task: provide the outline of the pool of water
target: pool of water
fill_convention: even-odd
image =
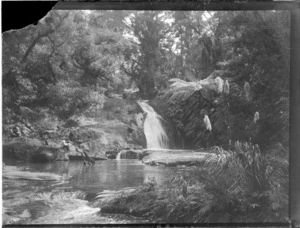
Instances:
[[[97,213],[98,209],[92,208],[88,206],[87,201],[65,201],[57,202],[49,197],[50,202],[55,201],[52,207],[45,206],[45,202],[33,200],[37,194],[48,194],[52,192],[62,191],[71,192],[80,191],[86,194],[85,200],[93,200],[97,193],[107,190],[119,190],[128,187],[137,187],[154,178],[159,185],[168,179],[175,170],[174,168],[170,168],[144,165],[140,160],[123,160],[113,160],[97,161],[94,165],[90,166],[84,165],[82,161],[74,161],[47,163],[27,163],[5,162],[6,165],[14,165],[19,167],[26,171],[54,173],[63,176],[63,180],[60,182],[48,181],[18,180],[8,180],[3,182],[3,191],[4,207],[12,212],[7,215],[12,222],[16,219],[13,223],[20,224],[34,224],[41,223],[45,224],[52,223],[79,223],[83,224],[88,223],[128,223],[137,222],[136,219],[107,218],[102,216]],[[10,215],[15,216],[10,219]]]
[[[125,160],[112,160],[98,161],[93,165],[84,165],[82,161],[63,161],[51,163],[34,163],[18,164],[18,166],[24,168],[24,170],[35,172],[47,172],[61,175],[65,181],[53,184],[51,181],[26,181],[28,188],[32,188],[34,186],[37,188],[47,188],[47,190],[53,190],[57,189],[64,190],[79,190],[89,194],[95,194],[103,191],[104,190],[118,190],[127,187],[134,187],[139,186],[148,181],[154,178],[157,183],[160,184],[168,178],[175,170],[172,168],[144,165],[141,161],[124,159]],[[17,165],[9,162],[6,165]],[[25,185],[24,189],[26,189]]]
[[[34,171],[55,173],[63,176],[66,181],[64,181],[58,184],[45,183],[34,181],[28,181],[29,184],[48,186],[54,189],[63,189],[72,188],[75,190],[80,190],[86,193],[97,193],[106,190],[118,190],[127,187],[136,187],[154,178],[157,183],[160,184],[169,177],[173,170],[172,168],[161,167],[144,165],[140,160],[123,160],[113,160],[97,161],[93,166],[84,165],[82,161],[73,161],[49,163],[32,163],[22,164],[22,167],[27,170]]]

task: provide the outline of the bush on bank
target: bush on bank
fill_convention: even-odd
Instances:
[[[203,167],[193,167],[187,170],[179,171],[163,185],[159,186],[153,179],[132,193],[124,194],[107,201],[103,200],[99,200],[93,205],[101,207],[101,213],[121,213],[136,216],[146,217],[151,220],[162,222],[173,223],[183,222],[187,223],[226,222],[283,222],[287,221],[288,215],[288,163],[286,158],[280,155],[280,147],[273,151],[272,156],[261,153],[258,146],[247,143],[241,143],[237,142],[233,151],[226,151],[221,148],[215,147],[214,149],[220,158],[217,161],[208,157]]]

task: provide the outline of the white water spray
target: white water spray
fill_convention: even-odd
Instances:
[[[121,158],[121,153],[123,152],[119,152],[116,157],[116,160],[120,160]]]
[[[161,123],[162,117],[156,113],[152,107],[145,101],[138,101],[137,103],[147,115],[145,120],[144,123],[144,133],[146,138],[147,144],[147,149],[166,149],[168,148],[169,140],[167,135]]]

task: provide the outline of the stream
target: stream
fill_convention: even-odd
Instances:
[[[5,180],[3,183],[3,202],[4,210],[8,212],[7,224],[11,223],[18,224],[62,224],[67,223],[72,224],[79,223],[83,224],[88,223],[94,224],[121,223],[137,223],[148,222],[145,220],[141,220],[127,216],[116,215],[104,216],[99,213],[99,208],[95,208],[89,207],[89,201],[94,200],[96,195],[106,190],[119,190],[130,187],[137,187],[154,178],[157,183],[160,184],[169,177],[171,173],[175,171],[174,168],[170,168],[144,165],[140,160],[134,160],[125,159],[121,160],[109,160],[99,161],[93,166],[85,166],[82,161],[76,161],[45,163],[29,163],[17,164],[14,162],[6,162],[6,165],[16,165],[26,171],[54,173],[63,176],[62,182],[44,181],[22,180]],[[72,193],[81,191],[84,195],[83,199],[71,198],[67,199],[63,196],[50,195],[53,193],[63,192]],[[37,195],[41,199],[36,200]],[[13,213],[9,213],[10,209]]]
[[[18,166],[18,171],[19,179],[15,180],[8,179],[3,182],[3,193],[4,223],[8,224],[12,223],[17,224],[73,224],[77,223],[81,224],[90,223],[94,224],[121,223],[140,223],[149,221],[131,217],[116,215],[104,216],[100,213],[100,208],[94,208],[89,206],[89,202],[94,200],[98,193],[104,192],[121,190],[125,188],[134,188],[154,179],[157,184],[161,184],[175,172],[176,168],[169,168],[158,166],[149,166],[144,164],[139,160],[121,159],[98,161],[93,165],[87,166],[81,161],[74,161],[46,163],[28,163],[18,164],[13,161],[4,163],[8,166]],[[146,139],[148,149],[164,149],[168,148],[168,137],[161,122],[162,119],[146,101],[138,101],[139,105],[146,114],[146,118],[144,122],[144,132]],[[34,172],[41,177],[46,173],[59,175],[56,181],[30,180],[22,180],[25,179],[23,171],[29,171]],[[26,176],[31,174],[25,173]]]

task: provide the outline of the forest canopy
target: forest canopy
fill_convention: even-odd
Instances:
[[[124,91],[139,91],[139,99],[161,99],[168,105],[160,104],[165,107],[160,110],[161,114],[172,122],[180,136],[188,147],[194,148],[216,145],[227,145],[237,140],[252,141],[264,146],[271,146],[273,141],[288,147],[289,94],[289,13],[284,11],[170,11],[139,11],[53,10],[36,25],[31,25],[21,30],[3,33],[3,121],[4,133],[8,131],[8,126],[17,122],[33,122],[51,116],[65,120],[75,115],[96,113],[101,110],[106,99],[110,96],[123,96]],[[218,77],[228,85],[228,93],[221,96],[217,93],[204,91],[181,91],[170,94],[170,87],[173,77],[188,82],[196,82],[204,79],[211,75],[214,79]],[[204,116],[209,117],[212,127],[210,132],[205,125]],[[256,113],[256,121],[252,120]]]

